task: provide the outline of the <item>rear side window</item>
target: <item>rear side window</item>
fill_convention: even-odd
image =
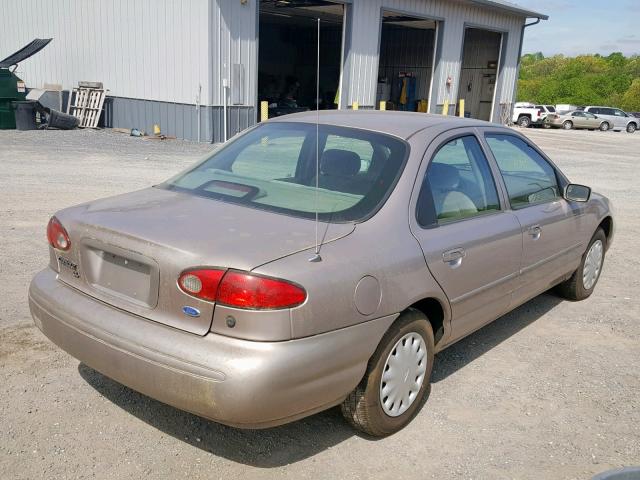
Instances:
[[[477,139],[473,136],[465,136],[448,142],[441,147],[433,157],[427,170],[419,198],[418,213],[418,221],[422,226],[426,226],[469,218],[496,211],[500,209],[497,191],[490,168]]]
[[[512,135],[502,134],[487,134],[486,138],[502,174],[509,197],[512,208],[517,209],[536,204],[552,201],[559,197],[560,190],[555,170],[537,151],[521,139]]]

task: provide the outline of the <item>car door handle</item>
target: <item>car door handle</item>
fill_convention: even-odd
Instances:
[[[542,229],[540,225],[531,225],[533,226],[529,226],[527,230],[530,236],[531,235],[535,241],[536,240],[541,236]]]
[[[462,261],[466,254],[463,248],[457,248],[449,251],[445,251],[442,255],[443,262],[448,264],[452,268],[456,268],[461,265]]]

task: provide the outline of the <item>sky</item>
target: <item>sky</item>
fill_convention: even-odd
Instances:
[[[597,53],[605,55],[618,51],[626,55],[640,54],[640,0],[511,0],[511,2],[530,10],[549,15],[550,19],[526,28],[522,53],[534,53],[540,51],[546,56],[557,54],[572,56],[587,53]]]

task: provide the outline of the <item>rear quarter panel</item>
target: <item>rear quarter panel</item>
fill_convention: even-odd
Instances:
[[[358,224],[353,233],[339,240],[322,245],[320,252],[321,262],[309,262],[314,252],[310,249],[258,267],[253,271],[263,274],[288,279],[301,285],[307,290],[308,298],[304,304],[291,310],[292,338],[299,338],[345,327],[401,312],[414,303],[427,297],[436,298],[443,307],[445,338],[448,334],[449,306],[448,300],[430,273],[419,245],[409,228],[409,201],[420,163],[429,142],[439,131],[431,135],[417,135],[415,140],[409,140],[411,150],[404,171],[394,190],[378,213],[366,221]],[[324,226],[320,223],[320,237]],[[359,285],[364,277],[370,277]]]

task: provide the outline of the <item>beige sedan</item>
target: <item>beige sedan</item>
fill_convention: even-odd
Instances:
[[[388,436],[409,423],[428,398],[434,354],[552,287],[569,300],[584,300],[594,292],[615,230],[609,201],[586,186],[574,184],[527,137],[499,125],[468,119],[414,113],[363,111],[306,112],[270,119],[234,138],[202,162],[162,184],[131,193],[78,205],[57,212],[48,224],[49,265],[32,280],[28,301],[37,327],[56,344],[93,369],[148,396],[215,421],[242,428],[263,428],[286,423],[338,405],[349,423],[371,436]]]
[[[595,115],[590,113],[578,110],[566,112],[559,112],[549,115],[545,118],[544,125],[548,127],[562,128],[566,130],[577,129],[588,129],[592,130],[599,129],[604,131],[608,130],[608,123]]]

